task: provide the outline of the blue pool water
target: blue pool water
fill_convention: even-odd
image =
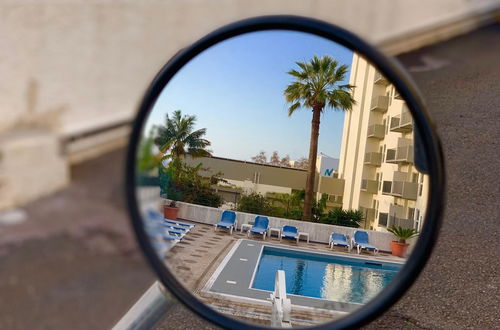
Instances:
[[[273,291],[276,271],[285,270],[287,293],[348,303],[365,303],[380,292],[395,276],[402,265],[395,263],[390,263],[322,254],[311,253],[299,251],[268,247],[264,247],[252,286],[252,288],[264,290]]]

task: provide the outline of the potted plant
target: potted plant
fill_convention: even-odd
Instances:
[[[392,226],[388,228],[388,231],[395,235],[398,239],[398,241],[392,241],[391,246],[392,254],[399,257],[405,257],[409,245],[406,240],[418,235],[418,231],[413,228],[403,228],[400,226]]]
[[[174,200],[170,200],[168,203],[164,204],[163,210],[164,214],[164,216],[166,219],[175,220],[177,219],[177,214],[178,216],[179,209],[176,205],[176,201]]]

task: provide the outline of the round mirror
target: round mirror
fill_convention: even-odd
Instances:
[[[443,198],[443,171],[438,142],[412,83],[395,63],[350,33],[322,22],[296,17],[264,17],[236,23],[213,33],[177,55],[161,71],[146,94],[133,130],[128,159],[127,185],[130,211],[142,247],[162,282],[182,301],[203,316],[224,327],[341,327],[358,325],[371,319],[388,307],[409,287],[426,261],[436,237]]]

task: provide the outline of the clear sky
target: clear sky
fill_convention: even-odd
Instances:
[[[351,50],[322,38],[298,32],[276,30],[250,33],[229,39],[208,49],[195,58],[176,74],[159,97],[146,124],[147,132],[153,125],[164,124],[165,114],[180,109],[183,114],[197,115],[197,128],[207,128],[206,138],[213,144],[209,147],[215,156],[247,160],[261,151],[266,151],[268,158],[275,149],[282,156],[289,154],[292,160],[308,156],[312,114],[310,109],[299,109],[290,118],[287,111],[288,107],[283,94],[284,89],[294,79],[286,73],[291,69],[297,68],[295,61],[308,61],[314,56],[330,55],[342,64],[351,65],[353,54]],[[322,114],[318,151],[330,156],[339,158],[344,116],[342,112],[329,108]],[[349,74],[345,78],[348,83]]]

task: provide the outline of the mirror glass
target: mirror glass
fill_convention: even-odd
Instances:
[[[196,297],[215,311],[246,322],[274,327],[311,326],[338,319],[363,306],[388,286],[411,255],[425,218],[429,178],[415,167],[414,139],[415,129],[410,110],[392,83],[381,74],[372,63],[356,52],[324,38],[301,32],[273,30],[249,33],[228,39],[205,50],[190,61],[169,81],[151,109],[143,127],[136,160],[137,201],[150,242],[165,266]]]

